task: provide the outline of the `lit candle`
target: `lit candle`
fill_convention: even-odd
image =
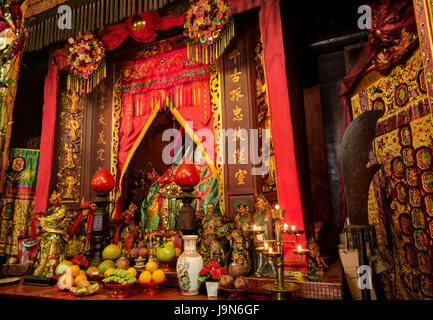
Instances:
[[[291,228],[294,233],[295,230],[295,225],[292,225]]]
[[[269,251],[269,253],[272,253],[272,248],[270,246]]]
[[[253,225],[253,230],[256,231],[257,230],[257,226],[255,225]]]
[[[301,245],[297,245],[297,248],[298,252],[301,252],[302,248],[301,249]]]
[[[281,207],[277,204],[275,207],[276,210],[279,210],[280,208]]]
[[[284,223],[284,230],[287,230],[288,226],[287,223]]]
[[[264,246],[265,250],[269,249],[268,248],[268,243],[266,242],[265,241]]]

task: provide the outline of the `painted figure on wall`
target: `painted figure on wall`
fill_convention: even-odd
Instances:
[[[52,276],[58,263],[63,260],[65,252],[65,245],[69,238],[67,232],[73,217],[69,215],[66,206],[61,204],[61,197],[57,192],[53,192],[49,199],[51,206],[46,213],[41,212],[37,213],[37,218],[40,222],[41,233],[40,240],[40,259],[39,264],[34,273],[35,276],[48,278]]]

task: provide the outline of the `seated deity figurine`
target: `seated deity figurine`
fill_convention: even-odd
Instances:
[[[222,238],[225,236],[222,230],[224,226],[223,222],[222,217],[215,213],[214,206],[212,203],[208,203],[206,209],[206,213],[201,223],[201,235],[199,251],[202,256],[204,261],[204,265],[206,265],[211,261],[216,261],[221,265],[225,265],[225,261],[226,255],[222,243]]]
[[[38,267],[34,271],[34,276],[41,277],[50,278],[53,274],[58,263],[63,260],[65,252],[65,244],[69,239],[67,231],[68,231],[73,217],[69,215],[66,206],[61,204],[61,197],[57,192],[53,192],[49,199],[51,206],[46,213],[41,212],[37,213],[36,217],[40,222],[41,233],[40,238],[40,259]]]
[[[263,245],[262,241],[270,240],[274,239],[273,225],[272,214],[272,209],[267,200],[263,195],[259,195],[256,200],[255,207],[257,208],[253,217],[254,223],[259,229],[265,231],[263,234],[257,235],[256,239],[259,240],[255,243],[255,247],[259,247]],[[271,259],[266,257],[260,252],[254,249],[255,264],[256,276],[275,276],[276,274],[274,265]]]

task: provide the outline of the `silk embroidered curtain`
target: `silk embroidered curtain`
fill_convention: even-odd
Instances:
[[[34,205],[34,199],[39,158],[39,150],[23,149],[10,149],[10,165],[5,175],[4,192],[1,202],[0,231],[0,255],[10,254],[18,257],[18,237],[23,233],[30,234],[30,230]]]

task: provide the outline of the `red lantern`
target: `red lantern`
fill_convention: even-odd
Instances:
[[[113,177],[109,171],[109,170],[104,167],[102,167],[102,168],[98,170],[96,174],[94,176],[91,182],[91,187],[95,192],[100,193],[107,193],[113,190],[115,186],[115,182]]]
[[[181,187],[193,187],[197,185],[200,181],[200,176],[194,164],[185,164],[186,163],[179,165],[179,166],[176,171],[174,179],[175,179],[176,184],[177,184]]]

